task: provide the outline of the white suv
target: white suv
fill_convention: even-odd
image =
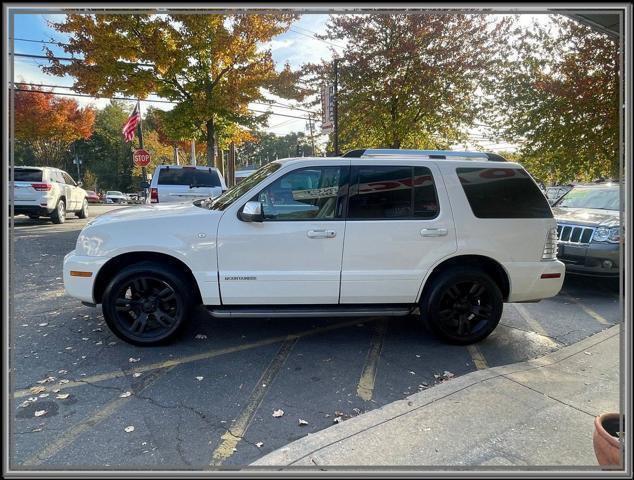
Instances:
[[[73,212],[80,218],[86,218],[88,214],[88,204],[85,190],[81,188],[81,183],[77,184],[69,174],[59,169],[50,167],[14,167],[13,205],[15,214],[24,214],[34,219],[44,216],[50,217],[54,223],[64,223],[68,212]]]
[[[227,188],[223,177],[218,168],[199,166],[159,165],[154,171],[150,185],[150,203],[187,202],[197,199],[220,196]]]
[[[519,164],[507,162],[497,155],[472,152],[366,150],[353,152],[337,158],[293,158],[271,162],[215,200],[202,200],[180,205],[158,205],[115,211],[92,220],[80,234],[75,248],[64,260],[64,282],[67,293],[90,305],[101,304],[106,321],[115,334],[131,343],[145,345],[163,342],[174,337],[186,321],[193,306],[203,303],[215,317],[397,316],[415,314],[437,335],[451,343],[468,344],[484,339],[498,325],[504,302],[529,302],[556,295],[562,286],[566,267],[556,259],[556,223],[546,199],[528,173]]]

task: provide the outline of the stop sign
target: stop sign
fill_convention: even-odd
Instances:
[[[144,167],[150,164],[150,153],[143,149],[138,149],[133,152],[133,161],[136,166]]]

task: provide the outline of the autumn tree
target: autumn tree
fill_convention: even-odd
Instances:
[[[339,55],[339,141],[342,151],[354,148],[373,147],[406,148],[440,148],[465,139],[466,129],[477,115],[475,94],[481,77],[493,69],[493,53],[508,26],[505,20],[494,20],[485,15],[471,15],[433,12],[421,13],[346,15],[332,15],[322,38],[345,47]],[[322,84],[334,82],[332,61],[304,66],[305,80],[314,86],[314,94]]]
[[[60,97],[46,91],[36,91],[32,88],[27,86],[15,91],[15,106],[14,110],[15,132],[15,139],[20,142],[30,150],[37,165],[64,168],[64,161],[68,157],[71,145],[75,140],[86,139],[92,134],[95,118],[95,110],[89,107],[80,108],[77,102],[72,99]]]
[[[265,119],[248,110],[249,101],[267,102],[266,91],[285,98],[301,98],[302,94],[295,86],[296,76],[287,65],[277,72],[270,50],[264,45],[274,37],[286,31],[296,16],[288,13],[262,14],[232,14],[202,14],[198,15],[176,14],[157,15],[151,14],[67,14],[64,21],[51,24],[56,31],[71,36],[63,50],[82,61],[58,61],[49,49],[48,54],[52,64],[43,70],[54,75],[70,75],[75,78],[74,89],[91,95],[110,96],[118,93],[143,99],[152,93],[176,102],[174,109],[165,115],[165,120],[178,135],[174,140],[196,139],[206,142],[208,164],[213,166],[216,137],[220,126],[235,124],[251,127]]]
[[[617,177],[619,173],[619,53],[617,41],[569,18],[553,15],[548,23],[535,23],[529,28],[516,28],[512,40],[500,53],[500,61],[497,75],[484,79],[483,86],[486,92],[488,117],[490,124],[495,125],[500,138],[522,144],[519,153],[523,163],[534,174],[551,183],[594,180],[599,177]]]

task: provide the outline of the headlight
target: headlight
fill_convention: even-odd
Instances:
[[[593,241],[598,242],[603,242],[620,243],[620,227],[614,227],[610,228],[604,227],[599,227],[594,231]]]

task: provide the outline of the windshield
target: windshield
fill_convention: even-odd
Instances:
[[[610,187],[602,188],[592,187],[590,188],[574,188],[563,197],[556,205],[557,207],[570,208],[585,208],[611,210],[619,210],[619,191],[618,187]]]
[[[122,193],[123,192],[115,191],[109,191],[108,190],[107,195],[116,196],[123,196]]]
[[[277,170],[281,167],[281,163],[272,162],[262,167],[238,184],[229,189],[225,193],[210,201],[208,200],[195,202],[196,205],[208,208],[212,210],[224,210],[245,193]]]

